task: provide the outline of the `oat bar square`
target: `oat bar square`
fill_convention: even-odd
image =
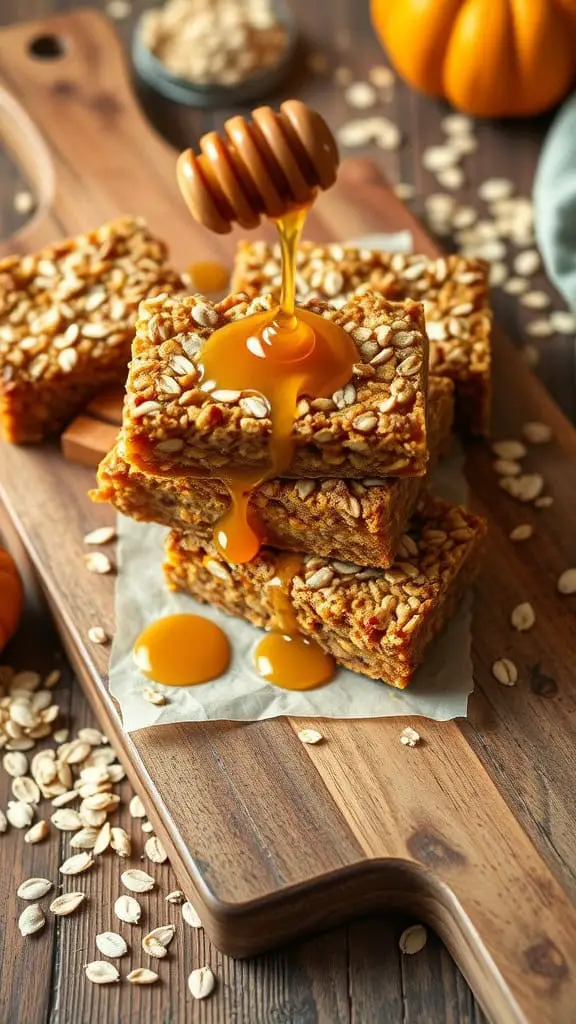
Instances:
[[[275,307],[271,296],[260,296],[249,303],[244,296],[234,294],[215,306],[200,296],[148,300],[141,305],[128,379],[122,426],[127,460],[134,466],[155,475],[218,475],[234,469],[268,467],[271,423],[267,402],[251,393],[203,388],[200,373],[202,345],[214,331],[233,320]],[[421,305],[413,300],[395,304],[372,292],[354,298],[338,310],[318,299],[308,307],[347,330],[359,353],[349,383],[329,398],[302,396],[293,429],[294,457],[285,474],[289,477],[423,476],[427,467],[426,401],[428,345]]]
[[[138,305],[143,298],[182,290],[182,280],[168,264],[166,245],[151,234],[143,221],[126,216],[70,240],[60,242],[33,255],[8,257],[0,260],[0,436],[13,443],[37,441],[62,427],[96,392],[108,384],[125,382]]]
[[[415,514],[393,565],[389,569],[366,568],[313,555],[303,556],[301,567],[292,580],[284,585],[302,633],[312,637],[343,666],[402,689],[409,684],[432,639],[441,631],[479,571],[486,523],[463,508],[426,495]],[[227,564],[211,545],[190,533],[172,532],[167,541],[165,573],[169,586],[265,628],[274,628],[274,605],[270,596],[269,582],[276,580],[280,553],[265,547],[253,562],[240,566]]]

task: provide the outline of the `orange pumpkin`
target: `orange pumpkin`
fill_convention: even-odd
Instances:
[[[17,628],[22,613],[24,596],[21,580],[14,560],[7,551],[0,549],[0,652]]]
[[[576,78],[576,0],[371,0],[372,21],[394,67],[409,84],[429,95],[444,97],[462,112],[481,117],[529,116],[543,112],[561,99]]]

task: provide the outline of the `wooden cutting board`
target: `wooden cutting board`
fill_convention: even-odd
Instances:
[[[540,419],[552,425],[556,441],[529,454],[528,466],[543,472],[555,505],[546,511],[520,506],[499,489],[487,445],[470,447],[467,469],[475,508],[489,519],[490,543],[476,602],[474,633],[475,690],[468,721],[445,724],[414,720],[425,741],[412,751],[399,744],[406,720],[322,722],[323,744],[305,747],[295,736],[303,721],[180,725],[125,735],[106,686],[107,652],[86,642],[88,627],[97,623],[113,632],[114,578],[87,576],[82,561],[84,532],[113,519],[111,510],[91,504],[86,495],[94,473],[64,461],[56,446],[0,447],[0,493],[4,503],[3,526],[32,563],[86,693],[143,799],[185,890],[214,942],[227,953],[243,956],[359,912],[390,906],[404,906],[438,930],[493,1021],[567,1024],[576,1019],[575,807],[574,802],[576,598],[556,594],[556,578],[576,560],[574,521],[576,434],[500,333],[495,340],[495,435],[515,437],[525,419]],[[24,252],[124,212],[141,213],[169,243],[180,269],[197,257],[229,259],[236,239],[211,237],[188,219],[175,187],[174,154],[152,131],[135,105],[115,35],[102,17],[89,11],[0,31],[0,130],[17,152],[41,195],[41,209],[31,224],[1,248]],[[438,250],[368,164],[353,160],[343,167],[337,187],[321,199],[308,226],[309,237],[343,239],[368,232],[411,228],[417,249],[432,255]],[[513,606],[529,599],[538,621],[530,633],[516,634],[508,623]],[[494,659],[510,656],[520,669],[517,687],[502,688],[490,674]],[[507,537],[512,527],[522,521],[535,524],[536,539],[514,546]],[[55,48],[45,39],[60,40],[62,56],[37,60],[33,51]]]

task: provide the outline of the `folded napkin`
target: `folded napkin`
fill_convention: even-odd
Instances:
[[[576,94],[566,102],[557,115],[548,133],[541,154],[535,178],[533,194],[536,233],[538,244],[547,273],[550,278],[572,308],[576,308]]]

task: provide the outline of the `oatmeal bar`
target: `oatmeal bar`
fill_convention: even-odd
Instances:
[[[392,479],[339,480],[334,478],[290,480],[274,479],[259,486],[252,495],[251,508],[263,528],[267,543],[274,547],[342,558],[363,565],[389,565],[393,560],[406,525],[423,486],[423,477]],[[230,500],[225,486],[217,479],[163,478],[151,476],[129,465],[124,457],[123,443],[120,438],[98,468],[99,489],[91,494],[94,500],[112,503],[120,513],[137,520],[158,522],[176,530],[196,529],[200,525],[212,527],[230,506]],[[445,448],[449,438],[453,411],[452,382],[431,377],[428,398],[429,413],[428,434],[432,458]]]
[[[126,457],[133,466],[157,475],[221,475],[246,468],[262,468],[263,476],[269,464],[271,421],[267,402],[254,392],[204,389],[201,382],[202,343],[216,330],[233,320],[276,307],[272,296],[260,296],[250,302],[242,295],[233,295],[214,306],[201,296],[148,300],[141,304],[128,379],[123,424]],[[423,476],[428,462],[426,427],[427,341],[421,304],[411,301],[392,303],[373,292],[353,298],[339,310],[318,299],[309,308],[347,330],[359,352],[350,382],[330,397],[304,396],[299,403],[293,433],[295,447],[293,460],[284,475],[290,477]]]
[[[0,260],[0,432],[6,440],[16,443],[37,441],[61,427],[90,397],[107,384],[125,382],[138,305],[145,297],[182,290],[182,282],[166,261],[166,246],[151,234],[142,220],[125,217],[71,240],[62,241],[31,256],[11,256]]]
[[[431,640],[444,626],[478,572],[486,524],[463,508],[426,496],[415,514],[393,565],[389,569],[365,568],[312,555],[303,556],[300,570],[284,587],[295,612],[300,632],[313,638],[343,666],[403,689],[408,685]],[[191,533],[172,532],[167,542],[165,572],[169,586],[246,619],[260,627],[275,628],[274,609],[268,584],[277,577],[283,554],[264,547],[252,563],[231,567],[211,546]]]
[[[456,422],[460,427],[475,434],[484,434],[488,431],[491,390],[491,320],[487,266],[483,261],[452,255],[434,260],[418,255],[391,254],[338,245],[319,245],[305,241],[298,252],[296,284],[298,302],[302,303],[315,295],[339,305],[359,288],[374,290],[392,300],[417,299],[424,304],[430,347],[430,373],[451,378],[455,382]],[[232,288],[252,296],[272,289],[277,295],[280,285],[280,254],[277,246],[271,246],[262,241],[252,242],[239,243],[233,273]]]

